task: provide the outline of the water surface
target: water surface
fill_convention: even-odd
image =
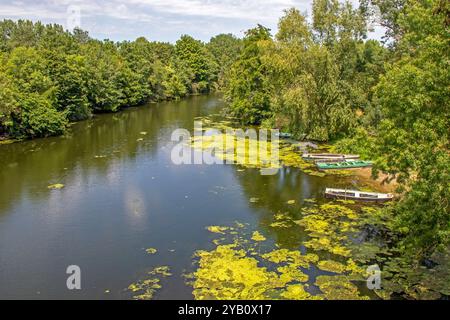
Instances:
[[[261,176],[256,168],[241,171],[234,165],[173,165],[169,155],[174,142],[170,141],[172,130],[184,127],[192,132],[195,117],[218,113],[224,107],[219,95],[194,97],[177,102],[168,102],[132,108],[116,114],[99,115],[91,120],[74,124],[68,136],[35,140],[0,146],[0,298],[129,299],[133,294],[125,289],[155,266],[168,265],[174,275],[162,280],[163,288],[155,295],[155,299],[192,299],[192,289],[185,284],[184,273],[193,272],[192,256],[197,249],[211,249],[214,236],[204,228],[211,225],[230,225],[237,221],[249,223],[252,230],[261,230],[271,243],[284,247],[298,249],[307,236],[299,230],[267,228],[268,222],[276,211],[290,211],[295,215],[304,198],[321,198],[325,187],[336,182],[331,179],[309,176],[296,169],[283,169],[277,176]],[[66,287],[66,268],[70,265],[79,265],[82,273],[82,291],[69,291]],[[47,185],[61,182],[66,187],[61,190],[48,190]],[[157,248],[158,254],[149,255],[144,250],[149,247]],[[285,203],[292,199],[297,200],[297,206],[290,206]],[[252,196],[261,199],[257,204],[249,201]],[[315,276],[312,268],[310,276]]]

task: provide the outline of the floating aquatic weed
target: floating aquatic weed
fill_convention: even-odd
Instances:
[[[384,210],[378,207],[372,207],[364,206],[360,208],[361,212],[362,215],[360,224],[362,225],[366,224],[371,225],[375,225],[383,228],[392,229],[392,221],[391,217],[388,216]]]
[[[287,228],[291,227],[291,224],[286,221],[278,221],[274,222],[268,225],[271,227],[274,228]]]
[[[245,251],[241,249],[236,249],[234,245],[222,245],[211,251],[198,251],[196,255],[199,257],[199,268],[194,272],[193,293],[194,297],[199,300],[210,299],[230,300],[233,299],[246,299],[255,300],[273,298],[272,290],[283,286],[275,272],[268,271],[267,268],[258,266],[258,262],[255,258],[247,257]]]
[[[321,299],[321,297],[315,296],[313,296],[306,291],[305,290],[303,285],[299,284],[295,284],[293,285],[289,285],[285,291],[281,293],[281,297],[288,300],[317,300]]]
[[[331,204],[327,203],[319,206],[308,207],[303,209],[304,216],[299,220],[296,220],[295,223],[305,228],[311,238],[304,243],[305,247],[319,251],[327,251],[335,255],[350,257],[353,251],[348,247],[350,241],[348,235],[356,231],[358,215],[355,211],[343,205]]]
[[[347,269],[347,268],[344,264],[331,260],[322,260],[324,261],[319,261],[317,265],[320,269],[325,271],[337,273],[344,273]]]
[[[351,255],[351,250],[346,248],[342,245],[337,244],[333,244],[331,240],[328,238],[314,238],[310,240],[305,242],[304,245],[305,247],[316,250],[317,251],[327,251],[333,254],[338,255],[345,257],[350,257]]]
[[[297,223],[305,227],[306,230],[310,232],[310,235],[315,236],[326,235],[331,236],[337,232],[353,231],[353,227],[358,225],[355,221],[358,217],[357,213],[351,209],[341,205],[324,204],[316,208],[309,208],[304,210],[305,216]],[[344,236],[336,234],[336,238]]]
[[[224,233],[231,228],[228,227],[218,226],[208,226],[206,229],[211,232],[214,233],[226,234]]]
[[[0,145],[4,145],[11,144],[19,140],[13,140],[7,139],[5,140],[0,140]]]
[[[153,248],[150,248],[146,249],[146,252],[149,254],[153,254],[157,253],[157,249]]]
[[[378,244],[370,242],[364,242],[360,243],[353,243],[349,244],[349,248],[351,248],[352,256],[354,260],[364,264],[368,263],[371,261],[378,260],[379,255],[384,253],[390,255],[388,251],[383,248]]]
[[[135,293],[141,293],[139,294],[134,296],[134,299],[141,300],[150,300],[153,298],[154,294],[157,290],[161,288],[160,281],[159,279],[148,279],[146,280],[140,281],[129,286],[128,289]]]
[[[259,198],[253,197],[248,200],[252,203],[257,203],[259,200]]]
[[[347,201],[336,201],[336,202],[305,209],[303,218],[294,222],[304,227],[312,238],[304,243],[305,247],[320,251],[326,251],[337,256],[348,257],[347,262],[343,263],[332,260],[321,261],[316,265],[322,270],[339,273],[339,278],[318,278],[317,283],[326,299],[353,299],[362,298],[356,295],[357,291],[356,286],[348,281],[357,280],[365,280],[367,276],[365,269],[367,265],[376,263],[381,267],[383,277],[382,289],[373,291],[382,299],[391,299],[393,294],[409,299],[435,299],[450,293],[450,259],[446,258],[439,262],[434,268],[428,269],[424,267],[411,265],[412,259],[405,257],[405,253],[389,247],[387,237],[392,237],[392,220],[382,208],[374,206],[359,206]],[[352,204],[355,208],[349,208]],[[342,257],[337,260],[342,261]]]
[[[165,277],[173,275],[170,272],[170,267],[168,266],[157,266],[159,267],[155,267],[149,274],[154,275],[160,275]]]
[[[339,199],[335,201],[343,204],[353,204],[357,203],[353,200],[347,200]]]
[[[144,280],[139,281],[130,285],[128,289],[134,293],[139,293],[133,297],[134,299],[141,300],[151,300],[153,297],[156,291],[162,287],[160,283],[161,278],[171,276],[170,269],[168,266],[161,266],[157,267],[148,272],[149,278]]]
[[[393,294],[409,299],[430,300],[434,300],[439,299],[443,296],[450,296],[450,259],[448,251],[446,252],[435,251],[430,258],[435,265],[430,268],[418,265],[411,265],[411,259],[404,256],[398,256],[390,259],[381,267],[383,276],[382,289],[375,291],[378,296],[384,299],[390,299]]]
[[[254,231],[251,239],[255,241],[265,241],[266,239],[260,232],[256,231],[255,232]]]
[[[235,226],[238,228],[244,228],[247,224],[248,226],[248,223],[246,224],[243,223],[238,221],[235,221]]]
[[[309,278],[307,274],[303,273],[299,268],[300,268],[300,266],[294,263],[292,263],[287,265],[279,267],[276,270],[281,274],[280,277],[281,280],[286,283],[294,282],[307,282]]]
[[[309,268],[310,264],[319,261],[318,255],[308,254],[304,255],[299,251],[284,249],[277,249],[270,252],[260,253],[262,249],[260,242],[253,238],[260,239],[261,234],[257,231],[250,233],[253,241],[248,240],[249,235],[244,228],[239,230],[243,231],[237,235],[232,236],[231,243],[216,245],[215,249],[208,251],[201,250],[196,252],[197,263],[198,267],[188,278],[192,280],[188,283],[193,287],[193,294],[196,299],[307,299],[314,298],[307,292],[302,293],[294,286],[308,281],[308,277],[300,268]],[[236,222],[240,227],[245,228],[244,224]],[[226,233],[231,236],[231,231]],[[227,237],[222,237],[223,241]]]
[[[270,141],[261,141],[257,139],[247,137],[243,138],[235,135],[230,136],[223,133],[225,131],[231,131],[236,121],[220,120],[214,120],[208,117],[197,118],[210,127],[206,128],[204,126],[201,131],[208,133],[208,134],[191,138],[191,148],[201,151],[209,151],[213,150],[217,159],[231,163],[238,164],[247,168],[272,168],[276,169],[282,166],[300,168],[305,173],[314,176],[323,177],[327,175],[326,173],[317,171],[315,164],[304,160],[298,151],[299,143],[295,141],[282,140],[277,143]],[[273,154],[276,147],[280,163],[274,163]],[[257,148],[249,148],[251,144]],[[265,150],[265,152],[259,152],[259,150]]]
[[[319,236],[328,235],[332,233],[333,231],[331,230],[330,223],[323,218],[324,217],[310,215],[305,217],[300,220],[295,221],[295,223],[300,225],[304,227],[306,231],[310,231],[310,236]]]
[[[325,177],[326,175],[326,173],[317,171],[312,171],[312,170],[308,172],[309,175],[314,176],[321,177]]]
[[[260,256],[256,254],[249,258],[249,252],[234,244],[217,246],[213,251],[198,251],[195,256],[199,258],[198,268],[192,275],[193,294],[196,299],[223,299],[227,300],[242,299],[256,300],[263,299],[308,299],[313,297],[309,294],[302,292],[294,286],[300,282],[307,282],[309,277],[298,268],[302,266],[308,267],[310,261],[317,261],[317,257],[308,255],[302,256],[300,252],[285,250],[284,254],[283,265],[276,268],[276,271],[271,271],[266,267],[261,265],[260,257],[264,259],[265,255]],[[273,260],[274,253],[268,256]]]
[[[143,131],[139,133],[141,134],[139,135],[147,135],[147,132]]]
[[[294,221],[292,219],[288,214],[278,212],[280,213],[274,214],[274,216],[273,217],[275,221],[269,224],[270,227],[275,228],[288,228],[292,227]]]
[[[351,258],[347,260],[346,269],[346,271],[350,277],[354,280],[359,280],[366,279],[367,277],[366,268],[358,264]]]
[[[48,189],[57,190],[64,188],[65,186],[64,184],[56,183],[58,184],[53,184],[48,186]]]
[[[324,214],[334,217],[344,217],[350,219],[355,219],[359,218],[355,211],[345,206],[332,204],[324,204],[320,206],[320,211]]]
[[[267,260],[278,264],[284,262],[286,262],[297,265],[298,267],[309,268],[310,263],[314,263],[318,261],[319,257],[315,254],[310,254],[302,255],[300,251],[294,251],[282,248],[284,249],[277,249],[270,252],[266,253],[261,256],[262,258]]]
[[[332,276],[326,276],[322,275],[317,277],[315,283],[323,293],[323,298],[330,300],[369,300],[369,297],[365,296],[361,296],[357,287],[350,281],[348,277],[342,275]]]
[[[287,201],[287,204],[292,205],[296,203],[296,200],[291,200]]]
[[[407,298],[422,299],[435,299],[450,292],[449,285],[449,266],[443,262],[431,270],[417,267],[412,270],[408,260],[393,258],[398,253],[381,244],[371,241],[359,241],[358,236],[366,225],[375,223],[386,228],[387,220],[385,214],[378,207],[362,206],[348,202],[337,201],[319,205],[312,201],[305,201],[309,204],[301,209],[301,218],[295,221],[288,215],[280,212],[274,215],[271,227],[294,227],[299,224],[311,238],[303,243],[304,247],[326,255],[325,260],[320,260],[317,254],[303,254],[299,251],[280,248],[268,252],[262,249],[262,244],[254,239],[250,242],[246,237],[254,237],[254,233],[246,233],[244,224],[236,223],[239,229],[218,229],[227,236],[213,242],[218,246],[213,251],[205,251],[199,255],[198,268],[194,275],[194,296],[200,299],[369,299],[360,293],[354,281],[363,281],[367,278],[366,269],[367,265],[377,263],[382,267],[383,276],[382,289],[373,291],[383,299],[391,298],[394,293]],[[306,291],[302,283],[308,281],[308,276],[301,270],[310,268],[313,265],[324,271],[336,273],[335,276],[318,276],[315,283],[323,293],[319,296],[313,296]],[[229,236],[233,237],[231,244],[226,244]],[[243,279],[248,273],[250,281]],[[260,276],[262,281],[254,280]],[[435,274],[441,275],[438,280]]]
[[[283,213],[278,213],[273,216],[275,220],[283,220],[287,219],[287,215]]]

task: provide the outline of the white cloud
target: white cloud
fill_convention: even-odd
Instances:
[[[306,8],[312,0],[194,0],[131,0],[125,1],[113,0],[109,1],[101,0],[76,0],[16,1],[8,1],[0,0],[0,17],[13,17],[32,16],[37,19],[58,18],[64,18],[66,8],[70,5],[80,6],[84,15],[91,16],[103,16],[120,19],[134,19],[138,21],[149,21],[153,16],[163,14],[177,15],[181,18],[197,16],[198,17],[235,19],[241,19],[264,22],[277,20],[283,10],[293,6]]]
[[[79,6],[81,11],[81,27],[89,31],[93,37],[108,38],[115,40],[132,39],[143,35],[155,40],[174,41],[179,38],[180,34],[190,34],[205,41],[217,33],[233,33],[239,36],[243,36],[243,31],[254,26],[259,23],[275,30],[277,23],[284,9],[295,7],[303,11],[309,11],[313,0],[130,0],[126,1],[120,0],[28,0],[16,1],[0,0],[0,19],[6,18],[40,20],[45,23],[58,23],[66,25],[68,17],[67,8],[72,5]]]
[[[221,18],[239,19],[260,20],[277,20],[282,10],[293,6],[297,6],[305,7],[312,0],[222,0],[130,0],[129,3],[152,8],[158,12],[183,15],[196,16],[203,16]]]

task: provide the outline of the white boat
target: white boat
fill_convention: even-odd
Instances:
[[[284,132],[281,132],[274,134],[280,138],[291,138],[292,136],[292,134]]]
[[[321,153],[303,153],[302,158],[306,160],[327,161],[334,162],[332,161],[337,161],[356,160],[360,158],[360,156],[358,155],[349,155],[341,154]]]
[[[382,193],[367,192],[354,190],[340,189],[326,188],[325,195],[326,198],[335,198],[342,199],[357,200],[366,201],[385,202],[390,201],[394,199],[394,195],[389,193],[388,194]]]

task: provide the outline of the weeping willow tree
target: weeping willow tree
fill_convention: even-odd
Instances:
[[[374,43],[364,41],[367,30],[364,10],[356,9],[348,2],[342,4],[337,1],[318,0],[313,2],[313,17],[311,25],[297,9],[287,10],[279,23],[279,31],[276,37],[277,42],[273,50],[275,59],[266,59],[274,62],[278,69],[274,74],[281,90],[275,90],[278,94],[273,98],[274,117],[284,119],[289,130],[298,136],[302,136],[312,140],[325,141],[351,133],[357,125],[359,112],[367,108],[369,103],[368,89],[370,83],[360,80],[365,78],[369,61],[364,54],[366,46]]]
[[[269,35],[262,38],[248,37],[246,48],[238,61],[234,64],[227,92],[232,112],[240,117],[244,123],[261,123],[285,129],[297,136],[313,140],[326,141],[351,133],[360,121],[359,115],[369,109],[370,101],[370,88],[384,69],[372,67],[382,65],[382,61],[373,61],[384,59],[383,54],[370,54],[385,50],[375,41],[364,41],[367,32],[366,13],[363,7],[355,9],[349,2],[344,3],[334,0],[315,0],[313,4],[313,20],[310,24],[306,17],[294,8],[285,11],[285,15],[279,21],[278,32],[273,40]]]

